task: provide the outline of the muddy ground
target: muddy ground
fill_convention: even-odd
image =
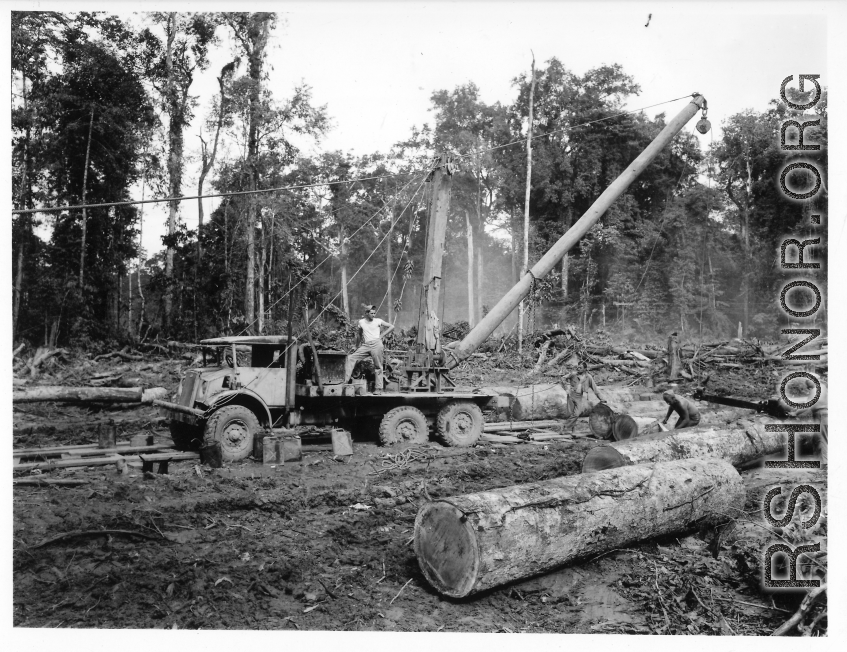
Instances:
[[[309,451],[301,462],[270,468],[249,460],[214,469],[191,462],[171,463],[169,475],[143,473],[135,467],[125,476],[108,466],[54,471],[52,477],[86,479],[88,484],[78,487],[15,487],[14,492],[14,624],[18,627],[264,629],[497,632],[769,634],[797,608],[796,595],[763,596],[754,557],[726,542],[714,559],[699,534],[646,542],[466,600],[445,599],[432,590],[418,569],[412,546],[413,523],[419,507],[427,500],[578,473],[586,451],[600,442],[588,438],[565,442],[510,445],[483,444],[457,455],[387,469],[387,456],[398,453],[366,440],[357,440],[352,458],[335,460],[330,451]],[[93,442],[97,435],[86,424],[105,415],[87,415],[81,408],[43,404],[15,409],[15,447]],[[773,373],[767,370],[731,370],[713,379],[712,386],[743,387],[751,399],[773,391]],[[113,415],[127,418],[119,439],[153,430],[158,441],[167,441],[167,430],[152,407]],[[461,381],[490,384],[525,381],[525,372],[481,364],[457,374]],[[47,541],[63,533],[105,529],[131,531],[145,536],[121,534],[84,536]],[[175,388],[181,367],[174,363],[149,382]],[[44,424],[81,420],[72,432],[46,434]],[[433,443],[428,450],[435,456],[456,452]],[[598,375],[600,384],[623,379]]]

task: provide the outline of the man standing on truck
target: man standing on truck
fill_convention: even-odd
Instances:
[[[676,412],[679,416],[674,428],[675,430],[698,425],[700,421],[700,414],[698,409],[694,403],[683,397],[676,396],[673,391],[667,391],[663,393],[663,399],[669,406],[666,417],[662,423],[666,425],[673,412]]]
[[[379,318],[375,317],[376,309],[374,305],[365,305],[365,316],[358,323],[356,350],[348,358],[351,372],[357,362],[372,357],[375,370],[375,394],[381,394],[383,387],[383,354],[384,350],[382,338],[395,329],[393,325]],[[382,331],[383,325],[387,330]]]

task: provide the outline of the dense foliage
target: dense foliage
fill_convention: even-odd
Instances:
[[[331,107],[316,106],[305,82],[289,97],[277,97],[267,83],[268,40],[280,29],[273,13],[144,14],[134,26],[102,13],[12,12],[12,184],[14,208],[110,203],[138,199],[140,184],[155,198],[189,193],[182,182],[189,147],[182,134],[187,127],[204,127],[200,190],[230,193],[196,230],[185,223],[178,203],[173,201],[164,251],[147,258],[139,247],[141,208],[130,205],[15,215],[12,226],[15,340],[52,344],[112,338],[130,341],[158,336],[188,340],[227,333],[284,331],[292,288],[298,330],[306,309],[332,326],[358,317],[362,303],[380,304],[380,315],[406,327],[415,324],[426,234],[427,170],[436,155],[447,150],[456,159],[445,259],[442,321],[476,323],[521,274],[522,222],[526,184],[526,136],[530,86],[529,74],[513,80],[517,98],[510,105],[484,103],[474,83],[431,93],[432,124],[420,126],[388,152],[356,157],[339,151],[306,156],[303,143],[318,144],[330,128]],[[569,323],[642,336],[679,329],[685,337],[728,336],[742,323],[746,334],[771,337],[787,324],[774,306],[782,278],[776,272],[778,243],[784,235],[809,233],[809,214],[826,212],[825,191],[809,203],[786,201],[777,187],[780,169],[799,153],[779,149],[781,122],[804,114],[774,100],[763,111],[747,110],[724,121],[720,140],[698,138],[688,126],[627,191],[550,276],[537,282],[531,298],[530,327]],[[662,129],[666,117],[625,111],[641,88],[621,65],[602,65],[579,76],[554,57],[536,71],[529,237],[530,265],[552,245]],[[209,51],[228,40],[236,50],[218,78],[220,93],[202,110],[191,93],[193,74],[207,66]],[[821,143],[821,151],[801,152],[827,169],[827,94],[802,120],[821,120],[805,132],[806,143]],[[290,190],[242,194],[289,186]]]

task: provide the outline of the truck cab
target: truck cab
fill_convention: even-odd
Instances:
[[[157,401],[158,408],[169,418],[171,434],[177,448],[181,450],[196,449],[205,438],[221,441],[224,460],[242,459],[252,452],[254,435],[262,428],[272,427],[280,412],[285,410],[287,370],[285,364],[288,339],[283,336],[235,336],[201,340],[203,366],[189,369],[180,382],[174,402]]]

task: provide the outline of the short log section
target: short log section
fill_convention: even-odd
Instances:
[[[586,454],[582,466],[582,473],[591,473],[633,465],[696,458],[717,458],[725,460],[735,466],[742,466],[765,456],[778,454],[784,451],[787,437],[786,432],[766,432],[764,425],[776,421],[767,417],[752,421],[740,421],[735,427],[713,426],[690,428],[642,438],[637,438],[595,447]]]
[[[745,490],[739,474],[727,461],[698,459],[622,468],[596,474],[572,476],[428,502],[419,510],[415,524],[415,550],[422,573],[436,590],[449,597],[460,598],[550,570],[570,562],[653,537],[690,530],[701,525],[717,523],[744,508]]]

